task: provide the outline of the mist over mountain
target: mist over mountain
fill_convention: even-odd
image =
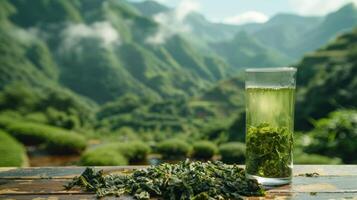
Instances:
[[[36,74],[51,73],[58,78],[53,81],[69,88],[77,93],[90,98],[99,103],[110,101],[126,93],[131,93],[156,99],[192,95],[219,79],[225,76],[227,66],[224,61],[217,56],[202,54],[180,36],[166,38],[162,43],[154,43],[147,41],[160,31],[160,25],[153,20],[138,13],[136,9],[124,1],[101,0],[81,1],[40,1],[32,2],[16,0],[2,2],[14,11],[3,18],[5,24],[15,28],[11,29],[4,28],[11,36],[15,29],[42,45],[38,48],[45,53],[40,55],[47,57],[41,60],[48,61],[40,71],[25,74],[20,73],[28,79],[32,79]],[[16,75],[11,80],[2,73],[0,80],[16,81]],[[14,64],[19,69],[19,64]]]
[[[251,66],[259,67],[260,66],[280,66],[288,64],[292,64],[302,57],[305,53],[313,51],[335,38],[339,34],[350,30],[357,25],[356,15],[357,16],[356,6],[352,3],[344,6],[338,10],[323,17],[300,16],[300,15],[284,13],[275,15],[265,23],[257,23],[238,25],[231,25],[211,22],[202,15],[198,13],[191,13],[184,21],[187,26],[191,27],[191,31],[185,34],[191,42],[197,44],[203,52],[211,52],[219,54],[221,51],[213,48],[209,43],[221,43],[220,46],[225,44],[230,45],[232,41],[238,38],[236,35],[243,31],[247,33],[254,41],[259,42],[261,46],[264,46],[265,52],[257,52],[254,54],[268,54],[272,55],[271,62],[266,62],[266,60],[253,62]],[[171,12],[172,9],[165,7],[165,9],[160,8],[162,5],[154,1],[147,1],[140,3],[135,3],[134,6],[142,13],[147,13],[146,7],[151,8],[156,7],[156,9],[150,9],[150,16],[154,16],[163,13]],[[245,66],[244,61],[238,64],[230,62],[231,59],[221,55],[233,68],[238,68]],[[240,46],[236,45],[236,52],[244,51],[244,46],[240,50]],[[283,59],[276,59],[278,53]]]
[[[129,93],[153,99],[160,99],[195,96],[233,72],[246,67],[260,67],[288,65],[305,53],[318,48],[341,32],[350,30],[356,23],[357,10],[352,3],[325,17],[306,17],[289,14],[280,14],[273,17],[267,22],[262,24],[230,25],[210,22],[197,12],[193,6],[188,9],[166,7],[154,1],[147,1],[139,3],[129,3],[125,1],[106,0],[76,1],[40,1],[32,2],[17,0],[9,1],[3,0],[2,5],[3,12],[1,19],[4,63],[0,77],[1,88],[12,82],[20,80],[33,86],[50,85],[59,88],[67,88],[98,103],[103,103],[114,100],[119,96]]]

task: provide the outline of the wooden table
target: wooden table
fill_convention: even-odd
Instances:
[[[82,167],[42,167],[40,168],[0,168],[0,199],[34,199],[38,200],[47,199],[51,200],[64,199],[68,200],[77,199],[96,199],[94,194],[85,192],[78,190],[74,190],[68,191],[64,190],[63,185],[69,181],[75,176],[78,176],[86,168]],[[294,167],[294,176],[292,184],[275,188],[270,190],[265,198],[268,199],[357,199],[357,165],[298,165]],[[119,173],[124,170],[130,169],[143,168],[139,166],[131,167],[95,167],[98,169],[103,169],[107,172]],[[300,176],[302,174],[316,172],[321,175],[317,177],[310,177]],[[131,199],[127,197],[116,198],[114,197],[107,197],[103,199]],[[262,198],[248,198],[251,199],[264,199]]]

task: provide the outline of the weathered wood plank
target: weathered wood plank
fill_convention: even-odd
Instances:
[[[357,193],[317,193],[319,194],[311,193],[298,193],[296,194],[269,194],[263,198],[261,197],[251,197],[246,199],[249,200],[272,199],[285,199],[306,200],[319,200],[334,199],[357,200]],[[0,195],[0,199],[9,200],[66,200],[95,200],[97,199],[95,195],[85,194],[78,194],[66,195],[62,194],[50,195],[25,195],[22,194],[18,195]],[[132,198],[128,197],[106,197],[101,200],[132,200]]]
[[[357,174],[357,165],[295,165],[293,169],[294,176],[295,175],[299,175],[300,174],[316,172],[324,176],[356,176]]]
[[[292,184],[271,189],[270,192],[273,193],[307,193],[311,192],[330,193],[352,193],[357,192],[357,176],[326,177],[322,176],[320,177],[294,177]],[[68,191],[65,190],[63,186],[70,181],[67,179],[45,179],[23,180],[10,180],[0,179],[0,194],[39,194],[43,193],[48,194],[54,193],[55,194],[72,194],[81,193],[80,189],[75,189]]]
[[[96,196],[92,194],[72,194],[68,195],[60,194],[55,194],[35,195],[25,195],[21,194],[19,195],[0,195],[0,199],[9,200],[97,200]],[[126,197],[122,196],[124,197],[110,197],[100,198],[103,200],[132,200],[134,199],[130,197]]]
[[[265,199],[317,199],[357,199],[357,165],[329,165],[325,166],[317,165],[299,165],[294,167],[294,173],[293,184],[276,188],[269,191]],[[63,185],[69,181],[72,177],[77,176],[82,173],[85,167],[47,167],[45,168],[0,168],[0,199],[90,199],[95,199],[95,195],[75,189],[70,191],[65,191]],[[131,166],[129,167],[97,167],[97,169],[103,169],[107,173],[121,173],[135,169],[146,167],[144,166]],[[300,174],[311,173],[316,172],[321,175],[318,177],[311,177],[297,176]],[[109,197],[107,199],[117,199],[119,198]],[[251,199],[261,199],[259,198],[248,198]],[[121,199],[129,199],[124,197]]]
[[[72,178],[79,175],[84,171],[85,167],[37,167],[33,168],[0,168],[0,179],[31,179],[40,178],[38,179],[47,178],[61,178],[59,179],[68,178]],[[295,165],[293,172],[295,176],[300,174],[316,172],[323,176],[357,176],[357,165]],[[148,166],[114,166],[112,167],[95,167],[98,169],[103,169],[109,173],[120,172],[126,170],[130,170],[144,168]]]
[[[8,170],[0,171],[0,179],[49,179],[47,178],[55,179],[59,178],[61,179],[66,178],[70,179],[81,174],[85,169],[85,167],[43,167],[39,168],[38,166],[34,168],[9,168]],[[113,166],[111,167],[93,167],[97,169],[102,169],[108,173],[119,173],[124,171],[128,171],[136,169],[142,169],[148,166]]]

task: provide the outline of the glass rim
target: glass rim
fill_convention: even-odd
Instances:
[[[297,70],[297,68],[291,67],[273,67],[269,68],[268,67],[264,68],[249,68],[245,69],[245,72],[296,72]]]

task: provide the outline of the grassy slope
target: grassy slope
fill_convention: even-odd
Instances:
[[[24,165],[26,161],[26,153],[25,149],[22,144],[21,144],[13,138],[7,133],[1,130],[0,131],[0,150],[1,154],[0,165],[2,167],[19,167]]]

